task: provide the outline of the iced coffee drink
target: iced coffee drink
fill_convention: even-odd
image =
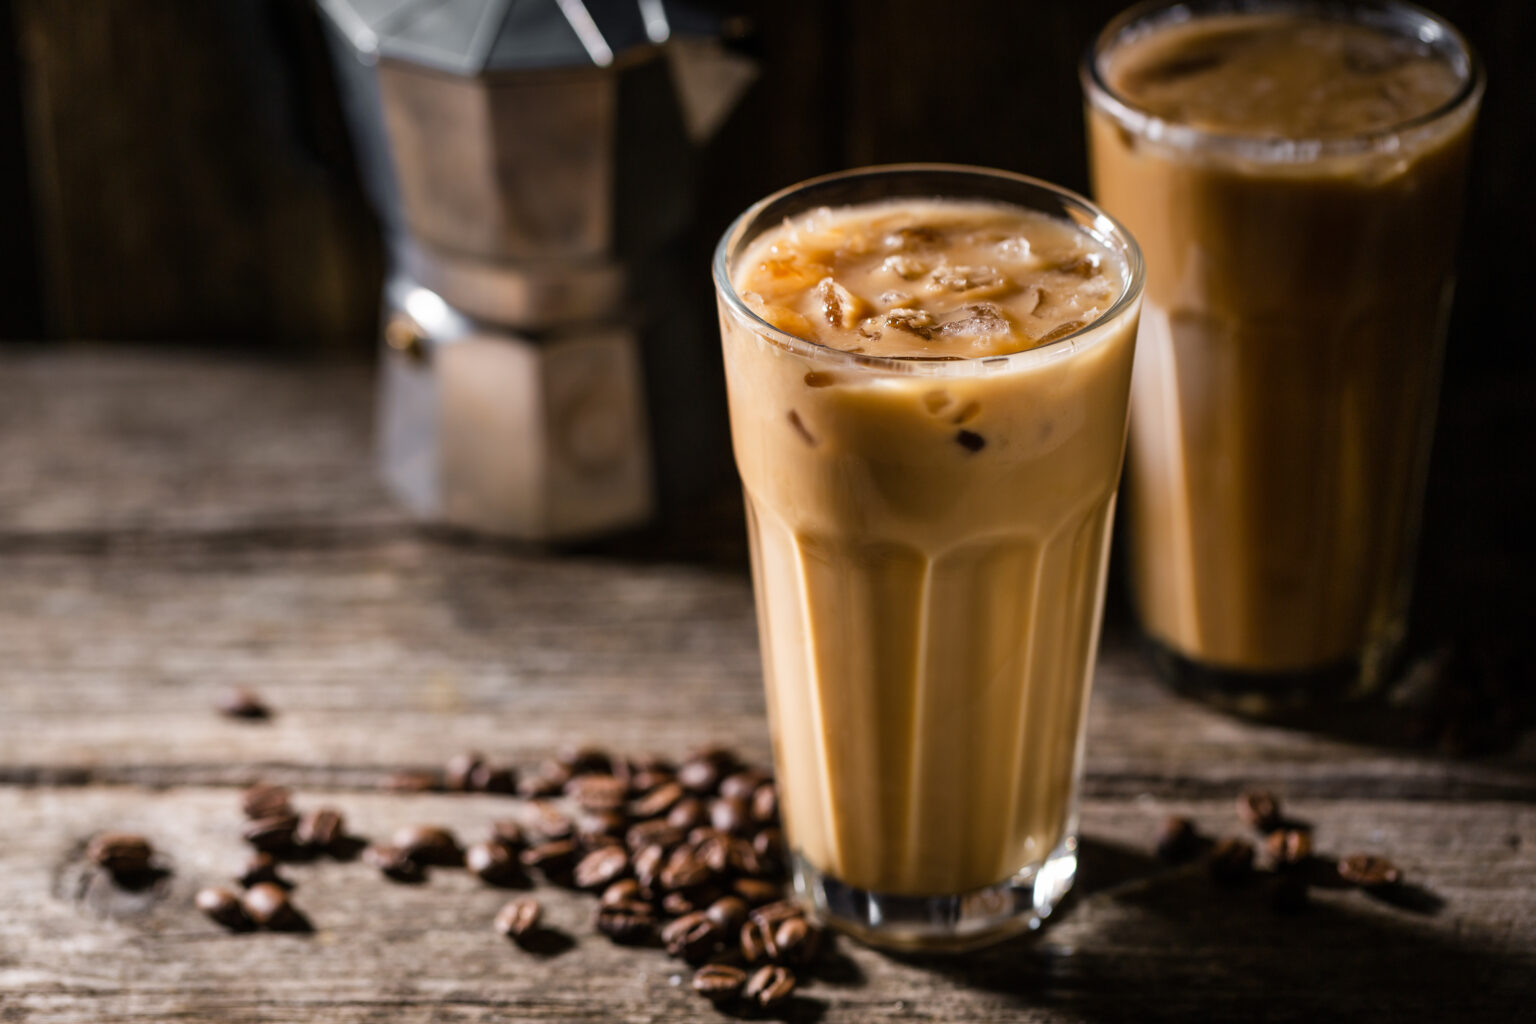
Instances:
[[[1142,624],[1173,680],[1246,710],[1262,713],[1370,689],[1386,672],[1402,637],[1434,412],[1469,140],[1482,86],[1477,66],[1455,30],[1424,12],[1396,4],[1321,5],[1200,3],[1136,8],[1106,29],[1083,67],[1096,198],[1133,230],[1148,261],[1146,299],[1133,392],[1126,518],[1131,587]]]
[[[765,200],[744,214],[722,240],[715,266],[735,456],[745,491],[762,654],[782,806],[798,889],[825,917],[873,942],[914,949],[983,943],[1037,923],[1069,887],[1075,867],[1074,811],[1084,717],[1100,619],[1107,542],[1122,458],[1141,273],[1135,246],[1113,222],[1070,194],[1014,175],[957,168],[880,168],[817,180]]]

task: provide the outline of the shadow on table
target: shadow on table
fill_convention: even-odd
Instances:
[[[902,958],[963,985],[1012,997],[1020,1009],[1052,1007],[1092,1021],[1157,1020],[1246,1020],[1328,1022],[1447,1019],[1510,1019],[1527,1010],[1535,959],[1477,947],[1426,931],[1423,914],[1436,912],[1440,901],[1422,889],[1406,908],[1382,911],[1361,892],[1321,892],[1300,912],[1282,915],[1271,908],[1260,882],[1227,888],[1215,885],[1199,865],[1172,869],[1127,848],[1085,839],[1077,893],[1045,931],[961,958]],[[1091,910],[1082,900],[1098,892]]]

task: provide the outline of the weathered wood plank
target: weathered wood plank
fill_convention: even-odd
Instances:
[[[593,899],[540,886],[551,923],[575,943],[568,952],[541,958],[517,951],[492,932],[488,922],[507,895],[442,869],[420,888],[388,884],[362,863],[294,865],[295,899],[317,929],[313,935],[225,935],[195,912],[190,897],[201,885],[222,883],[243,858],[236,801],[230,791],[189,788],[161,792],[101,787],[66,791],[0,789],[0,861],[0,1009],[0,1019],[41,1022],[324,1020],[328,1021],[719,1020],[686,988],[687,970],[656,951],[614,948],[590,929]],[[1162,814],[1189,812],[1215,833],[1234,831],[1231,800],[1174,801],[1089,800],[1084,810],[1085,854],[1080,891],[1041,935],[961,960],[902,960],[839,942],[837,982],[816,981],[795,1008],[794,1019],[832,1022],[884,1020],[1051,1021],[1074,1020],[1514,1020],[1528,1008],[1536,965],[1536,806],[1438,803],[1408,807],[1358,801],[1302,801],[1292,810],[1315,822],[1322,849],[1389,851],[1441,908],[1431,915],[1387,905],[1356,892],[1316,892],[1313,906],[1294,919],[1275,916],[1254,889],[1217,889],[1195,869],[1165,869],[1145,854]],[[401,825],[431,820],[472,835],[519,802],[503,798],[300,792],[300,802],[336,802],[361,833],[386,834]],[[82,842],[104,826],[143,830],[165,851],[174,872],[146,895],[117,893],[79,862]]]

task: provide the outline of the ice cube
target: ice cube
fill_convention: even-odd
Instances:
[[[943,234],[935,228],[924,225],[914,225],[899,228],[887,233],[884,240],[887,251],[907,252],[935,245],[943,240]]]
[[[1058,340],[1080,329],[1086,325],[1086,321],[1079,319],[1073,319],[1062,323],[1036,340],[1041,344]]]
[[[915,300],[909,293],[898,290],[888,290],[879,296],[880,304],[890,307],[902,307],[910,305]]]
[[[1086,279],[1094,277],[1101,272],[1102,262],[1102,256],[1094,252],[1085,252],[1078,254],[1056,266],[1054,269]]]
[[[1020,262],[1027,260],[1031,254],[1031,246],[1029,240],[1022,236],[1010,236],[996,243],[995,250],[1002,259]]]
[[[914,334],[924,339],[932,338],[935,319],[926,311],[918,309],[892,309],[876,319],[877,325]]]
[[[911,255],[898,253],[887,258],[881,265],[880,269],[909,281],[922,277],[930,268],[929,264]]]
[[[820,280],[816,287],[816,292],[822,303],[824,316],[830,325],[847,329],[853,329],[869,311],[868,304],[837,282],[830,275]]]
[[[963,307],[960,317],[942,324],[939,328],[940,334],[946,337],[969,338],[988,338],[1011,332],[1013,325],[1005,312],[992,303],[978,303]]]

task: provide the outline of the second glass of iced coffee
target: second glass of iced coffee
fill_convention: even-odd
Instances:
[[[1101,615],[1106,552],[1122,458],[1142,273],[1139,250],[1118,225],[1084,200],[1042,182],[1001,172],[955,167],[905,166],[862,170],[807,182],[753,205],[724,235],[714,260],[734,449],[745,492],[763,664],[782,807],[797,891],[826,920],[876,944],[907,949],[958,949],[989,942],[1038,924],[1068,889],[1076,869],[1076,803],[1085,713]]]

